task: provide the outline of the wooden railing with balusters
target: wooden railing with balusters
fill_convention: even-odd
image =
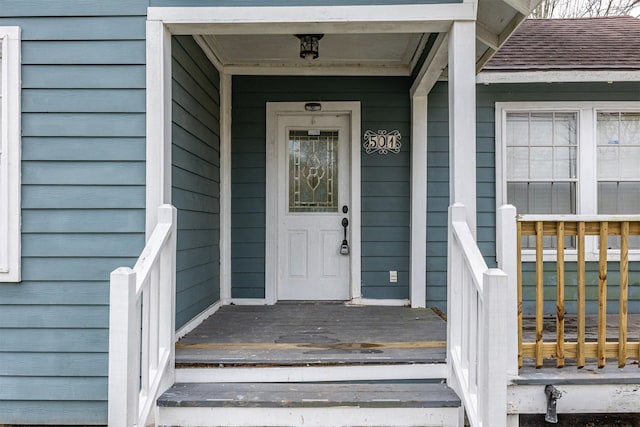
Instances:
[[[544,359],[556,359],[556,367],[564,367],[566,358],[575,358],[578,369],[584,367],[587,358],[596,358],[598,367],[604,367],[608,358],[617,358],[619,367],[624,367],[628,357],[640,357],[640,343],[629,342],[627,336],[629,281],[629,236],[640,236],[640,215],[628,216],[578,216],[522,215],[517,220],[518,345],[518,365],[523,367],[523,358],[535,358],[535,367],[542,367]],[[598,245],[594,241],[590,245],[597,253],[587,250],[586,243],[590,236],[599,237],[599,242],[608,242],[608,236],[620,236],[619,265],[619,288],[617,341],[607,341],[607,288],[610,284],[607,277],[609,252],[607,243]],[[535,320],[535,342],[523,342],[523,265],[522,254],[528,249],[521,246],[525,236],[535,236]],[[556,273],[556,342],[545,342],[543,338],[544,298],[544,272],[545,252],[555,251]],[[575,254],[577,297],[576,306],[576,341],[568,341],[565,337],[565,267],[567,262],[574,262],[573,255],[571,261],[566,260],[565,237],[575,238]],[[598,292],[597,341],[587,341],[585,335],[586,326],[587,266],[589,262],[598,263]],[[544,249],[544,238],[551,236],[555,249]]]

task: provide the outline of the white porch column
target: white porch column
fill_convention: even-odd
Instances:
[[[410,303],[412,308],[422,308],[426,306],[426,215],[427,193],[426,189],[427,179],[427,95],[413,95],[411,99],[412,118],[411,149],[411,241],[410,264]]]
[[[231,113],[232,99],[232,76],[224,72],[224,68],[220,66],[219,70],[220,76],[221,119],[220,120],[220,174],[221,178],[220,199],[220,252],[221,256],[220,271],[220,298],[225,305],[231,300],[231,248],[232,244],[231,233],[231,133],[232,117]]]
[[[449,93],[449,131],[450,203],[461,203],[466,207],[467,221],[475,238],[476,235],[476,98],[475,75],[475,21],[454,21],[450,32],[449,45],[448,89]]]
[[[146,236],[147,240],[157,224],[157,213],[159,205],[171,203],[171,192],[172,188],[171,177],[171,107],[172,103],[171,92],[171,35],[161,21],[147,21],[146,30],[146,79],[147,85],[146,112],[147,116],[146,125]]]

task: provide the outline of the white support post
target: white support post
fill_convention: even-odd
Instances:
[[[411,140],[412,144],[411,151],[411,243],[410,266],[410,301],[411,307],[426,307],[426,225],[427,194],[426,190],[427,180],[427,113],[428,99],[426,95],[422,96],[412,96],[412,131]]]
[[[147,86],[146,117],[146,237],[149,238],[157,223],[157,207],[165,203],[171,203],[171,35],[161,21],[147,21],[146,30],[147,47],[146,52],[146,82]]]
[[[109,364],[108,413],[108,425],[115,426],[131,426],[137,424],[138,393],[138,375],[132,376],[130,372],[138,372],[140,349],[140,328],[130,325],[139,325],[136,300],[136,273],[128,267],[121,267],[112,272],[110,277]]]
[[[449,69],[448,73],[449,111],[450,199],[451,203],[462,203],[467,209],[466,219],[473,235],[476,236],[476,108],[475,59],[476,34],[474,21],[455,21],[450,31],[449,44]]]
[[[231,186],[231,137],[232,115],[232,76],[223,72],[225,70],[219,70],[220,74],[220,93],[221,103],[220,107],[221,111],[220,128],[220,172],[221,182],[220,191],[220,252],[221,256],[220,273],[220,298],[225,305],[231,300],[231,248],[232,244],[231,233],[231,197],[232,193]]]
[[[507,359],[506,363],[508,375],[516,376],[518,374],[517,357],[517,270],[517,240],[516,208],[512,205],[502,205],[498,210],[496,220],[496,250],[498,267],[507,274],[508,279],[507,292],[507,300],[506,307],[508,319],[507,324]]]
[[[507,325],[509,321],[506,308],[507,298],[508,277],[504,272],[498,269],[488,269],[483,275],[483,296],[482,319],[483,326],[482,337],[482,351],[480,355],[479,373],[480,377],[478,394],[479,400],[479,411],[483,425],[494,427],[507,427],[507,379],[506,370],[507,354],[505,350],[507,345]]]

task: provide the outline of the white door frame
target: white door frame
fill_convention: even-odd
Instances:
[[[278,230],[277,211],[277,198],[269,195],[277,195],[277,119],[278,115],[314,114],[305,110],[305,102],[268,102],[266,106],[266,199],[265,212],[266,216],[265,231],[265,299],[267,304],[275,304],[277,300],[277,278],[278,274],[277,243]],[[351,102],[322,102],[322,111],[315,114],[346,114],[350,116],[350,196],[351,200],[347,203],[350,207],[351,246],[350,275],[350,299],[356,299],[361,298],[361,167],[360,145],[361,123],[361,108],[359,100]]]

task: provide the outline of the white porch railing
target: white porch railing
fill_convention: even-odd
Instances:
[[[515,286],[510,286],[507,274],[501,270],[488,268],[466,220],[466,208],[460,204],[455,204],[449,208],[448,271],[448,315],[447,330],[448,383],[460,396],[472,427],[504,427],[512,422],[507,415],[507,383],[508,375],[517,373],[516,360],[516,339],[509,336],[515,333],[516,311]],[[499,258],[505,263],[515,265],[515,246],[506,244],[508,240],[504,239],[498,245]],[[503,220],[512,214],[512,237],[515,244],[515,209],[510,206],[499,210],[498,229],[502,228]],[[499,230],[498,235],[509,235],[505,230]]]
[[[118,268],[111,273],[110,288],[109,355],[108,424],[117,427],[145,426],[153,421],[153,411],[157,396],[174,382],[174,361],[176,246],[176,227],[177,211],[173,206],[163,205],[158,208],[158,223],[133,269],[126,267]]]

